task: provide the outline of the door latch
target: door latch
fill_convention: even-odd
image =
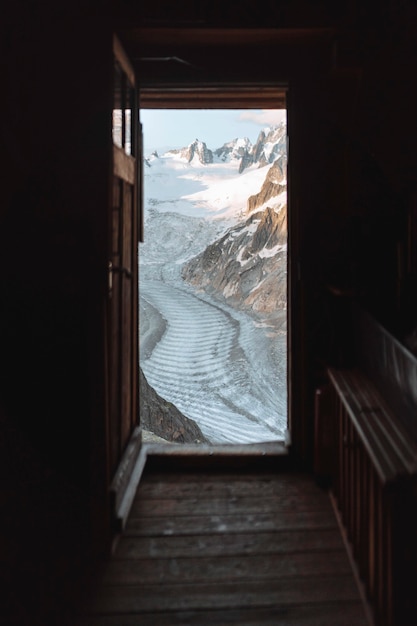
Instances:
[[[124,274],[127,278],[131,279],[132,277],[132,272],[129,268],[118,266],[114,266],[110,261],[109,265],[109,269],[110,273],[117,273]]]
[[[131,279],[133,275],[131,270],[125,267],[118,266],[114,266],[112,262],[109,262],[108,267],[108,285],[109,297],[112,298],[113,288],[113,273],[117,273],[127,276],[125,277]]]

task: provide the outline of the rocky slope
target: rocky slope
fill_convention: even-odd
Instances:
[[[255,165],[262,167],[272,164],[279,158],[286,153],[287,136],[285,123],[262,130],[259,134],[256,143],[252,144],[248,138],[237,138],[229,142],[225,143],[222,147],[215,150],[214,155],[223,161],[231,161],[235,160],[239,162],[239,173],[241,173],[250,166]]]
[[[233,307],[246,311],[261,319],[273,319],[279,317],[279,312],[286,308],[286,245],[287,223],[285,206],[278,212],[268,206],[266,209],[252,213],[245,222],[229,229],[224,236],[208,246],[204,252],[191,260],[183,266],[182,277],[188,282],[225,301]]]
[[[287,157],[284,155],[279,157],[268,170],[263,184],[261,189],[258,193],[253,195],[248,198],[247,207],[247,212],[250,213],[263,205],[270,200],[279,196],[282,194],[286,194],[287,188],[286,170],[287,166]],[[286,202],[286,197],[284,201]]]
[[[286,271],[287,215],[286,197],[287,183],[286,169],[287,165],[286,155],[280,154],[266,171],[265,179],[258,193],[248,197],[246,211],[249,216],[245,220],[230,228],[222,237],[211,244],[200,254],[186,263],[182,270],[182,277],[186,281],[234,307],[246,311],[262,321],[282,321],[282,311],[286,309],[287,289]],[[264,159],[268,151],[265,133],[261,133],[260,138],[252,153],[253,158]],[[275,155],[280,137],[270,152],[270,156]],[[277,140],[278,128],[270,133]]]
[[[165,400],[160,396],[156,392],[148,383],[142,370],[140,367],[140,384],[139,395],[141,423],[142,428],[168,441],[178,443],[209,443],[194,420],[190,419],[185,416],[171,403]]]

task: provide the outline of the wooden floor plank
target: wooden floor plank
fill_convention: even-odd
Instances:
[[[129,520],[126,526],[126,536],[139,534],[143,536],[174,535],[202,534],[215,533],[232,533],[277,531],[287,529],[308,529],[312,528],[323,529],[337,528],[336,520],[327,511],[311,512],[283,512],[279,514],[267,513],[257,513],[234,515],[215,515],[180,517],[164,517],[134,518]]]
[[[210,582],[273,579],[306,576],[339,575],[349,574],[351,570],[344,551],[321,553],[319,557],[314,553],[308,553],[272,555],[268,558],[263,555],[259,556],[248,555],[243,557],[229,556],[158,559],[135,559],[113,560],[107,569],[103,580],[104,584],[151,584],[163,580],[165,584],[193,582]]]
[[[133,504],[130,514],[131,519],[139,517],[170,516],[174,515],[178,516],[203,515],[215,511],[220,514],[230,514],[258,512],[261,508],[264,513],[270,512],[275,513],[279,511],[290,510],[306,511],[311,510],[329,510],[329,500],[325,499],[318,501],[313,496],[301,498],[294,496],[288,496],[281,498],[270,496],[261,498],[242,496],[238,497],[234,496],[220,498],[212,498],[196,495],[192,497],[162,498],[155,498],[144,500],[137,499]]]
[[[352,575],[334,577],[305,577],[267,581],[257,581],[243,582],[239,584],[223,582],[219,584],[201,584],[149,585],[106,585],[99,590],[92,607],[94,613],[109,614],[124,614],[187,610],[202,610],[261,607],[314,604],[325,602],[358,601],[358,592]]]
[[[259,482],[238,480],[231,483],[213,482],[206,483],[202,482],[184,482],[180,483],[162,482],[147,485],[147,488],[139,489],[138,494],[138,501],[143,502],[150,499],[201,498],[237,498],[250,497],[258,500],[266,498],[279,498],[282,502],[287,498],[300,501],[314,498],[317,503],[327,501],[327,494],[313,485],[307,486],[300,484],[282,486],[276,481],[265,481]]]
[[[293,473],[183,472],[145,473],[139,486],[127,524],[113,557],[107,565],[84,619],[76,626],[169,626],[177,624],[199,626],[236,624],[242,626],[369,626],[364,608],[328,494],[316,485],[310,476]]]
[[[341,550],[344,546],[342,538],[337,528],[330,529],[286,530],[273,533],[264,533],[250,532],[239,534],[228,534],[150,537],[121,537],[114,559],[119,559],[152,557],[157,558],[165,557],[235,555],[235,556],[251,554],[268,555],[273,554]]]
[[[301,606],[286,605],[229,610],[229,609],[202,611],[187,611],[155,613],[150,614],[142,613],[138,622],[138,615],[129,615],[125,614],[93,616],[78,626],[139,626],[176,626],[217,626],[234,624],[240,626],[370,626],[364,616],[362,602],[351,602],[324,603]]]
[[[279,474],[261,476],[256,481],[252,476],[231,474],[220,474],[216,475],[206,474],[191,475],[187,474],[173,474],[167,479],[160,475],[150,475],[148,480],[144,481],[139,487],[138,494],[140,500],[151,498],[166,498],[203,497],[207,495],[214,498],[250,496],[260,498],[275,496],[284,498],[289,495],[305,498],[311,496],[316,500],[320,499],[327,500],[327,494],[313,482],[300,475],[295,474],[290,477],[288,481],[282,481]]]

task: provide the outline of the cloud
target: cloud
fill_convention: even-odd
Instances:
[[[253,122],[262,126],[269,125],[276,125],[286,120],[286,109],[274,109],[272,110],[262,110],[258,111],[250,110],[244,111],[239,115],[239,120],[244,121],[249,121]]]

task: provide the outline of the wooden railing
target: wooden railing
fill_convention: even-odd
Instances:
[[[409,626],[417,624],[417,558],[416,543],[417,531],[416,498],[417,448],[407,435],[373,383],[361,371],[328,369],[328,377],[330,382],[327,392],[327,420],[331,437],[326,439],[333,445],[332,464],[332,488],[359,573],[374,611],[376,626]],[[316,454],[320,454],[320,449],[316,449]]]

